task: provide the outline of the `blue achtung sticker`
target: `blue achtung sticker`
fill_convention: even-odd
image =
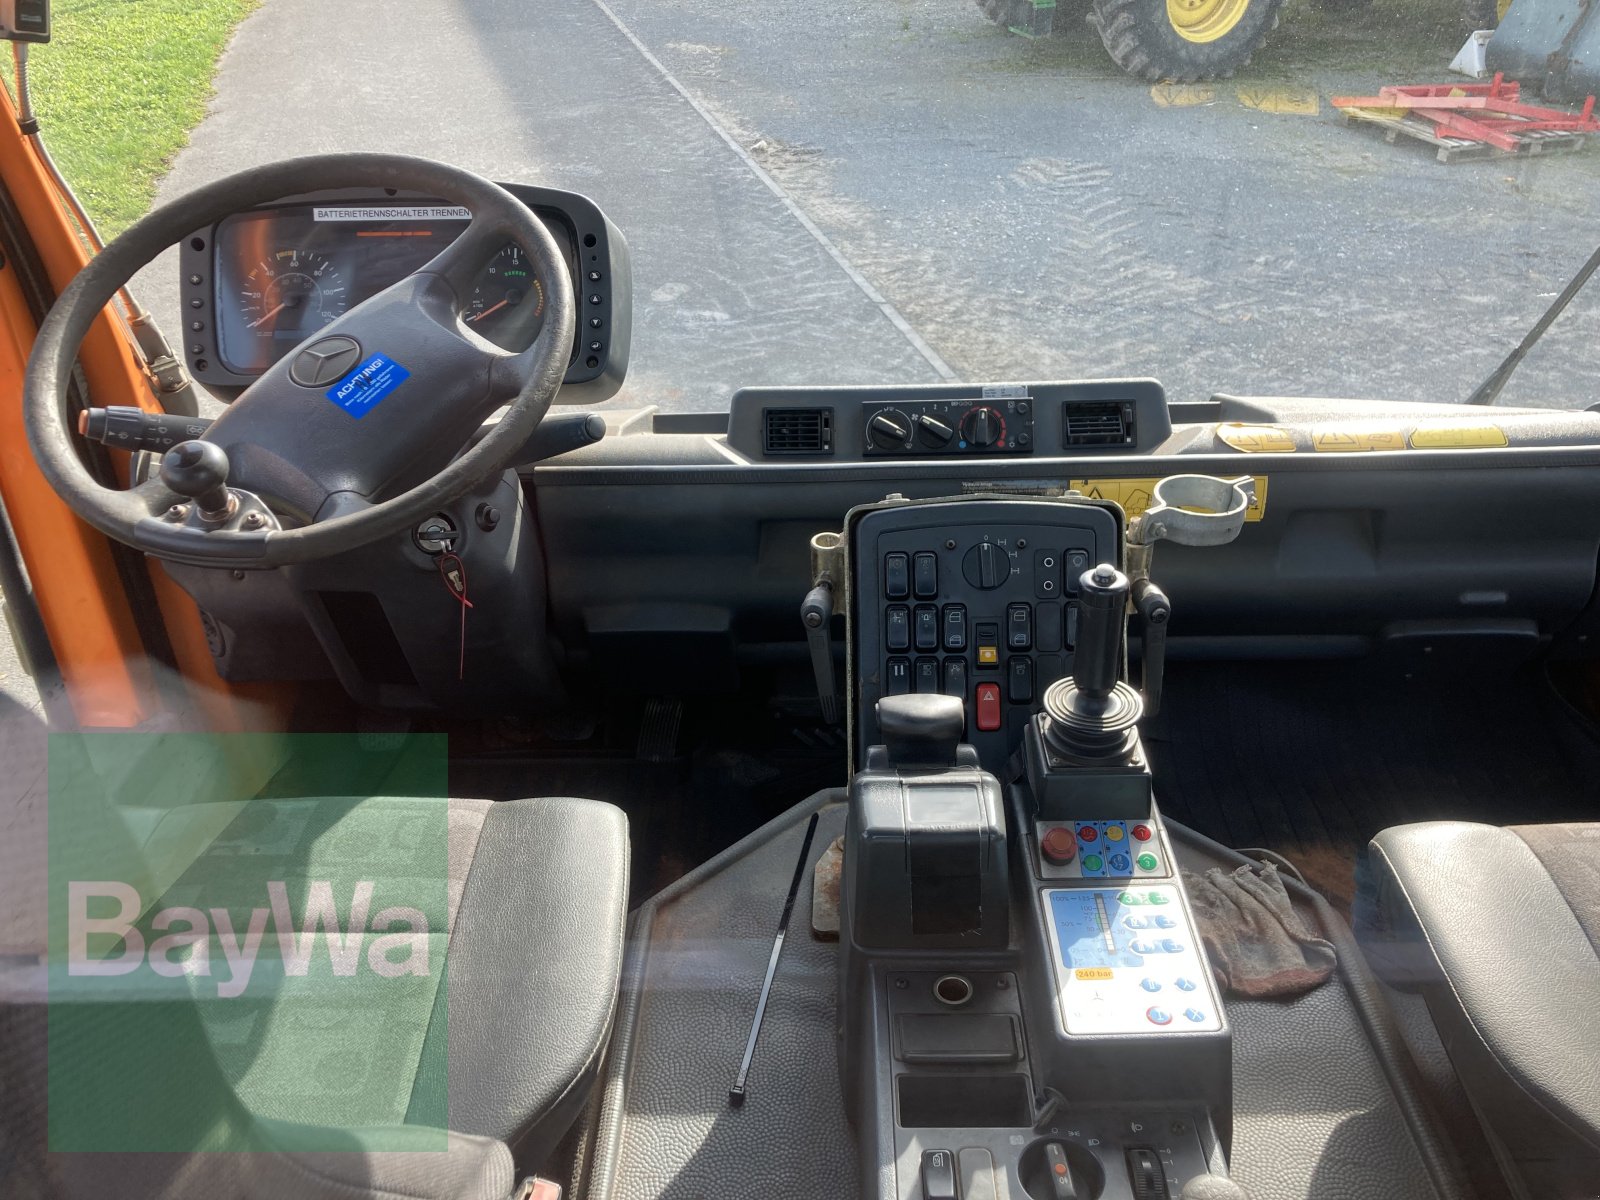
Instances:
[[[357,367],[326,392],[327,398],[357,419],[362,418],[409,378],[409,373],[403,366],[381,354],[369,356]]]

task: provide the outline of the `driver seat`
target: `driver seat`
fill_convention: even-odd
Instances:
[[[262,937],[255,986],[234,999],[218,999],[214,984],[230,974],[213,929],[210,979],[156,980],[146,968],[116,980],[50,981],[48,1022],[39,972],[44,923],[7,921],[0,953],[0,1155],[21,1195],[147,1196],[462,1197],[501,1200],[548,1160],[590,1096],[609,1039],[622,964],[628,869],[627,818],[611,805],[567,798],[491,801],[377,796],[273,799],[193,804],[172,808],[140,839],[114,818],[85,833],[85,859],[127,862],[130,849],[157,874],[167,847],[194,844],[192,825],[205,825],[206,850],[188,861],[137,923],[149,946],[161,934],[147,924],[154,913],[215,895],[224,878],[249,878],[245,891],[227,892],[242,944],[246,928],[236,900],[263,879],[282,880],[297,917],[316,896],[308,881],[332,878],[338,922],[352,929],[350,878],[381,879],[417,865],[415,830],[438,830],[439,805],[448,804],[448,853],[424,856],[447,867],[428,936],[439,971],[352,987],[336,970],[287,979],[273,930]],[[43,756],[20,743],[13,710],[0,724],[8,764],[7,831],[0,880],[28,881],[28,897],[0,887],[43,917],[44,772],[24,765]],[[124,980],[149,989],[177,981],[181,992],[112,997],[89,986]],[[94,1064],[93,1072],[47,1073],[45,1060],[66,1048]],[[256,1153],[189,1153],[197,1144]],[[429,890],[412,877],[401,879],[414,895]],[[50,845],[52,875],[61,863],[60,846]]]

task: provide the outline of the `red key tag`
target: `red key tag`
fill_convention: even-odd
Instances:
[[[467,595],[467,577],[464,564],[459,555],[447,551],[437,559],[438,569],[448,591],[460,603],[460,648],[458,670],[458,678],[464,680],[467,610],[473,607]]]

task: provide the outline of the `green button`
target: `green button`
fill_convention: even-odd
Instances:
[[[1082,861],[1082,866],[1085,871],[1092,872],[1102,869],[1102,860],[1100,856],[1092,854],[1084,857]]]
[[[1138,894],[1126,891],[1119,894],[1119,902],[1124,905],[1141,905],[1145,902],[1143,897]]]
[[[1168,903],[1168,897],[1162,893],[1152,891],[1149,895],[1147,902],[1158,905]]]
[[[1158,865],[1158,861],[1153,854],[1146,853],[1138,856],[1136,861],[1139,868],[1145,871],[1152,871],[1156,869]]]

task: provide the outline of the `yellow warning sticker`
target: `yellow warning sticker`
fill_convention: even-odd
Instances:
[[[1096,967],[1094,968],[1077,968],[1074,973],[1077,980],[1109,980],[1115,977],[1112,968]]]
[[[1247,453],[1283,452],[1296,452],[1297,444],[1289,431],[1277,426],[1224,423],[1217,426],[1217,435],[1221,441],[1235,449]]]
[[[1410,437],[1410,446],[1414,449],[1464,449],[1505,447],[1510,443],[1502,427],[1490,424],[1462,424],[1442,421],[1417,425]]]
[[[1314,89],[1297,88],[1241,87],[1236,90],[1236,99],[1242,106],[1264,112],[1283,115],[1317,115],[1320,109],[1319,94]]]
[[[1189,107],[1206,105],[1216,101],[1216,89],[1207,85],[1171,83],[1158,83],[1150,88],[1150,95],[1155,104],[1162,107]]]
[[[1408,449],[1404,428],[1351,423],[1320,426],[1309,431],[1314,451],[1327,453],[1396,451]]]
[[[1129,519],[1141,515],[1150,505],[1152,492],[1160,477],[1130,478],[1075,479],[1068,482],[1068,489],[1082,493],[1086,498],[1113,501],[1121,507]],[[1264,514],[1268,481],[1265,476],[1253,476],[1255,487],[1255,498],[1246,513],[1246,522],[1260,521]]]

